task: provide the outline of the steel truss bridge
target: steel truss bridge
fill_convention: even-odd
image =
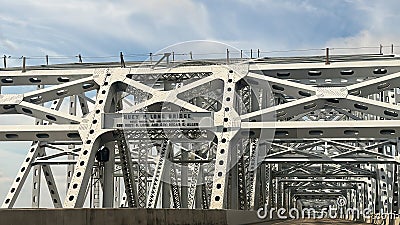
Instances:
[[[33,141],[2,204],[2,208],[13,208],[25,184],[32,190],[32,208],[42,207],[40,203],[47,200],[40,196],[46,185],[54,208],[102,207],[227,209],[256,210],[262,207],[285,209],[311,207],[317,209],[329,205],[338,206],[337,199],[345,199],[343,207],[361,210],[370,209],[373,214],[399,213],[399,174],[400,96],[400,58],[393,55],[342,55],[330,57],[329,62],[321,57],[262,58],[249,60],[231,58],[228,64],[220,60],[175,62],[159,60],[158,64],[141,62],[85,64],[71,64],[5,69],[0,70],[0,114],[33,117],[35,121],[33,125],[0,125],[0,142]],[[160,126],[128,129],[106,124],[106,115],[138,113],[152,115],[172,112],[183,113],[212,112],[212,127],[202,128]],[[23,94],[10,94],[4,91],[22,86]],[[64,167],[65,175],[55,175],[54,167]],[[33,181],[26,181],[31,172]]]

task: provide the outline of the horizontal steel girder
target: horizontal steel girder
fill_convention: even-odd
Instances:
[[[400,160],[397,158],[390,159],[368,158],[292,158],[286,157],[288,158],[268,158],[263,160],[264,163],[299,163],[303,162],[305,163],[307,162],[312,163],[331,164],[335,163],[337,164],[341,163],[342,164],[400,164]],[[341,176],[345,176],[347,175],[343,175]]]
[[[53,140],[62,141],[74,141],[81,140],[79,133],[79,125],[50,125],[52,126],[46,125],[0,125],[0,141],[55,141]]]
[[[400,133],[400,120],[370,120],[368,121],[295,121],[273,122],[241,122],[241,129],[254,129],[255,131],[258,129],[264,129],[272,131],[275,130],[275,139],[292,139],[315,138],[368,138],[385,139],[396,138]]]

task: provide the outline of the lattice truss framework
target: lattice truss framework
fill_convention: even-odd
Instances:
[[[399,114],[400,60],[392,56],[339,56],[329,65],[304,58],[290,59],[261,59],[236,65],[193,65],[164,68],[160,65],[156,68],[92,68],[78,67],[67,69],[29,69],[25,72],[14,70],[0,70],[0,87],[31,85],[38,89],[21,94],[0,94],[0,113],[9,115],[20,114],[36,118],[34,125],[0,125],[0,141],[33,141],[2,205],[3,209],[13,207],[28,176],[32,172],[32,207],[40,207],[41,182],[47,185],[54,207],[103,207],[224,208],[254,210],[266,204],[270,207],[297,207],[335,204],[335,198],[346,197],[348,206],[360,208],[383,209],[387,212],[398,212],[399,192],[399,160],[398,139],[400,128]],[[214,130],[138,130],[126,131],[102,128],[102,114],[116,112],[158,112],[172,108],[195,112],[214,112]],[[66,166],[66,183],[58,182],[52,170],[56,166]],[[110,159],[106,162],[96,161],[96,153],[105,146],[110,150]],[[263,136],[263,131],[272,132],[270,137]]]

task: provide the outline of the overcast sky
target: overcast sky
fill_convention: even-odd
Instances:
[[[233,0],[229,1],[211,0],[200,1],[188,0],[147,0],[143,1],[131,0],[110,1],[106,0],[70,0],[66,1],[48,0],[0,0],[0,54],[14,57],[27,56],[74,56],[80,53],[84,56],[117,56],[121,50],[126,54],[156,52],[164,47],[184,41],[197,40],[213,40],[229,44],[239,49],[260,49],[264,51],[335,47],[352,47],[388,45],[392,44],[399,45],[400,30],[396,28],[400,23],[400,1],[396,0],[261,0]],[[0,197],[2,201],[12,181],[26,152],[25,144],[0,144]],[[51,63],[70,61],[75,63],[74,58],[58,60],[50,58]],[[3,124],[10,120],[0,116],[0,123]],[[10,65],[20,65],[18,60],[10,61]],[[17,203],[23,207],[28,200]]]

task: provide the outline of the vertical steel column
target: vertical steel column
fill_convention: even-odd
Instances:
[[[77,96],[75,95],[71,96],[70,97],[69,114],[75,116],[77,112]],[[71,164],[67,165],[67,176],[66,183],[67,181],[66,187],[66,191],[69,189],[72,177],[72,175],[74,171],[74,164]],[[75,158],[75,156],[73,155],[69,155],[67,156],[68,160],[74,160]],[[71,145],[73,144],[69,145],[68,144],[68,149],[71,150],[75,148],[75,145]]]
[[[363,197],[363,193],[362,188],[364,185],[364,183],[360,184],[356,184],[356,207],[361,213],[364,209],[363,205],[364,205]]]
[[[370,212],[375,213],[377,206],[375,205],[377,197],[376,192],[376,185],[377,181],[375,176],[371,178],[367,178],[369,179],[367,183],[367,207],[372,211]],[[370,169],[374,168],[375,167],[374,165],[370,165]]]
[[[233,147],[231,144],[231,140],[236,136],[237,130],[233,128],[235,124],[234,121],[229,121],[229,119],[234,117],[235,86],[234,77],[234,70],[229,70],[228,75],[223,71],[215,75],[217,76],[224,77],[224,98],[222,102],[223,110],[223,124],[222,132],[217,132],[216,135],[218,139],[218,143],[216,156],[215,167],[213,177],[213,185],[212,189],[211,198],[210,208],[215,209],[219,209],[226,208],[227,196],[226,192],[228,184],[228,176],[226,176],[228,171],[228,163],[229,155],[232,151]]]
[[[280,191],[279,195],[280,199],[279,203],[280,205],[279,207],[285,208],[285,183],[283,182],[281,182],[279,186],[279,193]]]
[[[260,173],[260,199],[259,204],[257,208],[264,207],[266,203],[267,205],[268,203],[268,192],[269,186],[268,188],[270,178],[268,168],[269,170],[270,164],[265,164],[263,163],[259,165]],[[251,90],[251,106],[253,110],[256,110],[260,108],[266,108],[270,105],[268,103],[270,100],[268,94],[267,87],[263,87],[262,89],[258,90]],[[268,150],[266,145],[263,145],[260,149],[259,153],[257,157],[258,157],[257,163],[262,162],[262,161],[267,155]],[[258,97],[252,92],[261,93],[261,102],[258,98]],[[259,142],[261,143],[263,141],[263,136],[261,133]],[[257,53],[260,53],[259,49]]]
[[[394,194],[393,201],[393,212],[396,213],[400,213],[400,205],[399,207],[400,199],[400,194],[399,196],[400,188],[399,184],[400,178],[400,165],[397,164],[395,167],[396,167],[396,174],[395,179],[393,185],[393,189],[394,191],[393,196]],[[396,156],[399,157],[400,155],[400,138],[397,138],[396,143]]]
[[[160,148],[159,155],[158,155],[155,169],[148,195],[147,202],[146,204],[148,208],[155,208],[158,200],[161,184],[162,178],[164,177],[165,167],[165,163],[167,159],[167,157],[172,147],[172,143],[165,141],[163,141]]]
[[[258,144],[258,140],[250,139],[249,145],[250,151],[250,157],[249,155],[250,161],[247,169],[247,173],[246,175],[247,179],[246,182],[248,195],[248,199],[250,208],[251,209],[255,210],[257,208],[258,196],[259,192],[258,191],[259,187],[258,182],[259,184],[258,176],[259,178],[259,169],[257,166]]]
[[[41,165],[35,165],[33,168],[33,172],[32,177],[33,181],[32,190],[32,208],[39,208],[40,206],[40,201],[41,183],[41,179],[42,169]],[[44,156],[44,147],[39,145],[39,151],[37,156],[41,157]],[[37,122],[42,123],[41,119],[39,122],[37,119]]]
[[[284,190],[282,191],[284,191],[283,194],[284,192],[283,199],[283,203],[284,201],[283,208],[285,208],[287,210],[286,213],[289,211],[290,207],[290,201],[292,193],[295,193],[297,192],[295,191],[292,192],[290,186],[292,186],[292,184],[291,183],[287,183],[283,185]]]
[[[164,173],[164,177],[162,181],[162,207],[165,208],[171,208],[171,202],[172,192],[171,185],[172,181],[171,174],[171,169],[166,169]],[[165,168],[172,168],[172,165],[174,165],[173,161],[174,149],[174,145],[172,145],[171,149],[167,156],[167,159],[165,163]]]
[[[386,187],[387,191],[387,198],[385,204],[387,204],[387,212],[390,216],[393,212],[394,202],[394,181],[396,178],[395,172],[396,170],[396,164],[388,164],[386,165],[387,179],[387,183]],[[391,90],[387,90],[382,93],[384,98],[384,101],[386,101],[391,104],[395,105],[397,104],[395,96],[395,93]],[[389,156],[394,157],[396,156],[396,145],[392,145],[388,146],[384,146],[384,153]],[[393,222],[392,220],[391,223]]]
[[[147,174],[147,170],[148,164],[147,165],[148,156],[148,152],[151,145],[150,144],[144,141],[140,140],[138,142],[138,163],[137,167],[138,179],[138,208],[142,208],[146,207],[147,195],[147,178],[148,178]]]
[[[41,165],[36,165],[33,167],[33,171],[34,171],[32,175],[33,182],[32,189],[32,198],[31,200],[33,209],[34,208],[39,208],[40,204],[41,181],[41,173],[42,175]],[[44,147],[41,147],[39,142],[39,147],[40,149],[38,155],[39,157],[43,156],[44,151]],[[38,125],[43,125],[43,120],[41,119],[35,119],[35,124]],[[44,88],[44,85],[37,85],[37,90]],[[43,106],[43,104],[39,104],[42,106]]]
[[[273,207],[278,208],[278,178],[277,178],[273,176],[271,177],[272,179],[272,184],[273,200],[272,202],[274,203]]]
[[[114,177],[115,157],[115,142],[113,141],[106,144],[105,143],[105,147],[109,149],[109,161],[108,161],[104,163],[103,184],[103,208],[113,208],[114,194]],[[136,183],[133,184],[136,185]]]
[[[238,145],[238,153],[240,157],[237,163],[238,177],[238,195],[239,207],[238,209],[242,210],[246,210],[248,209],[246,181],[246,175],[245,158],[245,151],[243,147],[244,144],[245,146],[245,142],[242,140]]]
[[[271,164],[267,164],[266,167],[266,190],[265,190],[267,194],[266,198],[266,203],[268,207],[268,211],[269,211],[271,207],[272,209],[272,205],[273,201],[272,202],[273,196],[273,190],[272,181],[273,183],[272,174],[272,166]]]
[[[114,204],[113,202],[114,207],[121,207],[120,202],[121,204],[121,190],[120,186],[121,188],[120,179],[121,181],[120,177],[114,177]]]
[[[188,208],[188,163],[181,163],[181,207],[184,208]],[[191,144],[184,143],[186,144],[182,144],[182,146],[185,150],[181,149],[183,148],[180,149],[181,155],[181,160],[186,161],[188,160],[188,153],[185,149],[190,150],[191,148]]]
[[[200,164],[199,169],[198,178],[196,186],[195,199],[195,208],[198,209],[202,209],[202,203],[203,199],[202,192],[202,188],[204,184],[205,180],[204,178],[204,174],[203,169],[204,171],[203,165]]]
[[[162,208],[171,208],[171,185],[170,187],[171,180],[170,178],[171,174],[171,170],[167,169],[166,169],[164,173],[165,173],[164,176],[162,183],[162,189],[161,187],[162,193],[161,191],[162,199]],[[166,163],[166,168],[169,168],[171,163],[169,159]],[[170,159],[170,157],[167,158]]]
[[[118,140],[118,146],[119,154],[121,162],[121,169],[123,174],[126,199],[130,208],[137,207],[138,202],[136,186],[135,177],[133,171],[133,164],[132,162],[130,149],[124,135],[121,133],[120,135],[122,136],[121,140]]]
[[[195,207],[195,200],[196,200],[195,196],[197,188],[197,185],[199,178],[200,163],[190,163],[189,166],[189,170],[191,173],[190,180],[188,188],[188,208],[191,209]]]
[[[258,200],[259,202],[257,208],[264,207],[264,206],[266,202],[266,164],[261,164],[258,166],[260,171],[259,175],[260,185],[259,191],[260,193],[258,194],[259,198]],[[261,153],[259,156],[259,160],[263,160],[261,159],[265,157],[266,150],[264,145],[259,148],[261,149]]]
[[[107,112],[111,103],[111,96],[114,94],[115,90],[112,83],[111,77],[111,71],[108,69],[98,69],[93,76],[95,80],[101,88],[98,91],[96,101],[93,109],[80,124],[80,135],[83,142],[82,148],[79,153],[78,162],[75,167],[75,169],[71,180],[71,184],[68,190],[63,206],[67,208],[83,207],[85,200],[85,194],[89,181],[95,158],[95,155],[100,146],[100,137],[102,134],[101,123],[102,117],[101,112]]]
[[[367,211],[369,210],[368,205],[368,195],[367,190],[368,182],[363,182],[362,188],[361,191],[362,203],[362,207],[361,205],[362,210]]]
[[[377,205],[379,212],[388,213],[389,208],[388,207],[388,198],[389,200],[388,193],[388,176],[387,171],[388,165],[384,164],[382,165],[378,165],[377,168],[377,188],[376,192],[378,197],[379,195],[378,201],[378,205]]]
[[[239,190],[238,171],[238,167],[239,163],[237,163],[238,153],[238,149],[239,148],[235,147],[231,149],[233,150],[230,155],[230,162],[231,168],[229,172],[229,176],[231,176],[230,183],[230,188],[229,192],[230,196],[229,203],[230,201],[230,209],[239,209]],[[239,145],[241,145],[241,142],[239,142]]]
[[[176,164],[173,163],[171,166],[170,173],[170,177],[171,181],[170,186],[171,184],[171,191],[173,203],[173,208],[181,208],[181,198],[178,181],[177,173]]]
[[[92,184],[92,192],[91,199],[93,204],[92,205],[93,208],[100,208],[100,182],[102,170],[101,172],[99,165],[93,167],[94,172],[92,174],[93,183]]]

